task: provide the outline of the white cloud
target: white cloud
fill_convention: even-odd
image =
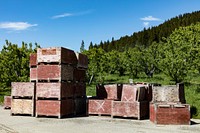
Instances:
[[[50,18],[55,19],[66,17],[73,16],[73,14],[69,13],[63,13],[65,14],[56,15]]]
[[[156,18],[152,16],[147,16],[149,17],[140,18],[141,20],[146,21],[161,21],[161,19],[160,18]]]
[[[93,11],[91,10],[87,10],[89,11],[84,11],[76,13],[65,13],[57,15],[51,17],[51,19],[57,19],[67,17],[75,16],[79,16],[89,14]]]
[[[143,22],[143,24],[146,28],[147,27],[149,26],[149,22]]]
[[[31,27],[37,26],[39,24],[30,24],[26,22],[4,22],[0,23],[0,29],[5,29],[18,31],[23,30],[25,30]]]

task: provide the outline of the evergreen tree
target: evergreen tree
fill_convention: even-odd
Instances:
[[[83,53],[85,50],[84,41],[82,40],[80,49],[80,53]]]

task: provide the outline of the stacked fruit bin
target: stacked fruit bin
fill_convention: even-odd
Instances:
[[[12,97],[11,114],[27,114],[38,117],[40,116],[49,117],[49,116],[54,117],[61,118],[67,116],[82,115],[86,115],[87,111],[86,100],[87,102],[86,93],[86,87],[85,80],[86,72],[88,65],[88,60],[87,56],[62,47],[53,47],[49,48],[38,48],[36,53],[30,54],[30,82],[13,82],[11,95]]]
[[[75,52],[65,48],[59,47],[57,48],[38,48],[37,51],[37,76],[36,83],[37,81],[36,88],[36,117],[41,116],[54,116],[59,118],[70,115],[74,114],[74,99],[73,99],[75,91],[74,88],[75,84],[73,74],[74,76],[74,70],[77,65],[77,58]]]
[[[87,115],[88,110],[86,109],[88,108],[87,106],[88,102],[87,104],[86,87],[86,71],[88,67],[88,59],[86,55],[80,53],[76,53],[76,57],[78,62],[77,63],[76,68],[75,66],[73,75],[75,84],[74,85],[74,94],[73,98],[74,102],[74,114],[78,116],[81,115]]]
[[[122,85],[123,84],[109,84],[105,85],[101,84],[98,84],[96,87],[96,97],[91,97],[89,100],[89,108],[88,113],[91,115],[111,115],[112,102],[115,101],[119,100],[121,99]]]
[[[139,119],[147,117],[149,112],[149,102],[148,98],[150,94],[147,94],[147,90],[151,87],[147,85],[138,85],[124,84],[123,87],[122,92],[122,96],[120,101],[113,101],[112,106],[112,111],[111,113],[112,117],[116,116],[120,117],[124,117],[135,118]]]
[[[189,125],[190,123],[190,105],[188,104],[184,104],[186,103],[184,91],[184,84],[182,83],[180,83],[176,85],[165,86],[157,87],[153,87],[153,98],[150,104],[150,121],[151,121],[156,124],[163,124],[180,125]]]
[[[11,94],[12,99],[11,106],[11,115],[29,115],[34,116],[35,114],[35,83],[29,82],[12,82],[11,89],[12,87]]]

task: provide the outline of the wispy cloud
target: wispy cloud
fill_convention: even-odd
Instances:
[[[37,26],[39,24],[31,24],[27,22],[1,22],[0,25],[0,29],[14,30],[15,31],[26,30],[31,27]]]
[[[151,16],[146,16],[148,17],[140,18],[140,19],[144,21],[162,21],[160,20],[162,19]]]
[[[149,26],[149,22],[143,22],[144,27],[148,27]]]
[[[91,10],[87,10],[89,11],[85,11],[76,13],[65,13],[57,15],[51,17],[51,19],[57,19],[67,17],[75,16],[79,16],[89,14],[93,11]]]
[[[53,16],[53,17],[50,18],[54,19],[62,18],[66,17],[73,16],[73,14],[69,13],[64,13],[62,14]]]

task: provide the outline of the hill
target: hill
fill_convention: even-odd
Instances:
[[[168,37],[176,28],[188,26],[192,24],[197,24],[195,23],[200,22],[200,11],[196,11],[191,13],[186,13],[182,15],[177,16],[168,20],[161,24],[157,26],[151,27],[147,29],[144,28],[143,30],[138,32],[134,32],[132,35],[128,36],[127,35],[122,37],[118,40],[114,40],[114,38],[112,38],[112,41],[106,41],[102,42],[102,41],[97,45],[98,44],[92,45],[94,44],[90,43],[89,49],[97,47],[96,48],[102,47],[101,48],[108,52],[112,50],[123,51],[127,48],[133,47],[136,45],[142,45],[146,47],[150,45],[153,42],[157,42],[161,41],[163,37]]]

